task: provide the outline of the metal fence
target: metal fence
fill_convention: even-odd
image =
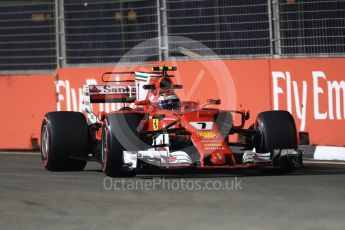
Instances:
[[[251,55],[262,55],[266,56],[271,54],[270,47],[270,32],[269,9],[269,5],[267,0],[193,0],[187,1],[171,0],[167,0],[167,4],[168,36],[180,36],[189,38],[202,43],[213,51],[216,55],[238,55],[242,56]],[[179,55],[179,50],[173,42],[169,42],[170,51],[170,55]],[[205,51],[200,47],[197,47],[192,51],[198,53]],[[179,46],[183,46],[183,42],[179,42]]]
[[[220,58],[275,57],[303,56],[308,57],[333,56],[345,56],[345,0],[97,0],[9,0],[0,2],[0,71],[53,70],[57,67],[80,65],[112,65],[119,62],[131,63],[144,61],[167,60],[172,58],[191,59],[207,58],[211,59]]]
[[[55,18],[55,13],[54,2],[45,0],[27,1],[17,1],[0,1],[0,71],[9,70],[39,70],[54,69],[56,66],[56,59]]]
[[[117,62],[132,48],[138,44],[147,40],[158,37],[157,13],[156,0],[134,1],[101,1],[65,0],[64,10],[66,64],[114,63]],[[152,58],[158,60],[158,52],[154,53],[143,53],[142,55],[153,56]],[[153,47],[144,47],[155,49],[157,45]]]
[[[322,55],[326,56],[343,55],[345,54],[345,0],[302,0],[289,0],[281,1],[273,1],[274,12],[277,12],[278,20],[276,26],[279,41],[276,52],[278,55],[295,56],[315,56]]]

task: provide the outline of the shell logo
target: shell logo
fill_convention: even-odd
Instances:
[[[218,135],[216,135],[218,134],[212,131],[202,131],[198,133],[198,136],[205,139],[212,139],[217,138]]]

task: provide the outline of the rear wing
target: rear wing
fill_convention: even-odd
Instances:
[[[133,102],[136,98],[136,90],[135,86],[129,86],[131,85],[126,86],[106,85],[85,85],[83,91],[84,89],[84,97],[88,97],[90,103],[129,103]]]
[[[98,121],[95,115],[92,110],[92,103],[131,103],[135,101],[136,97],[136,90],[135,86],[129,86],[131,85],[126,86],[108,85],[84,85],[83,90],[83,110],[88,118],[88,125],[94,124]]]
[[[173,77],[172,75],[168,75],[166,71],[176,71],[177,67],[169,67],[164,66],[160,67],[153,67],[151,72],[107,72],[103,73],[102,78],[103,83],[112,83],[114,84],[98,85],[84,85],[83,90],[83,110],[88,118],[88,124],[94,124],[98,121],[96,117],[92,110],[92,103],[132,103],[137,100],[138,101],[146,100],[149,96],[148,94],[149,90],[145,86],[149,84],[154,84],[157,78],[166,77]],[[134,75],[134,79],[119,80],[119,75]],[[114,85],[121,83],[131,83],[131,82],[135,84],[131,85],[127,84],[121,85]],[[112,78],[113,74],[115,77],[114,81]]]

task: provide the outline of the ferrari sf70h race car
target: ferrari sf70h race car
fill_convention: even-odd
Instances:
[[[47,113],[43,120],[41,128],[41,153],[42,163],[45,168],[52,171],[77,170],[83,170],[88,161],[96,161],[102,164],[102,170],[106,175],[114,177],[125,176],[134,176],[138,172],[150,169],[167,169],[171,170],[185,168],[214,169],[258,168],[266,171],[289,172],[296,168],[302,167],[302,155],[298,148],[298,141],[295,123],[291,114],[286,111],[269,111],[261,112],[257,117],[255,123],[244,129],[245,121],[249,119],[249,112],[241,111],[225,111],[216,108],[221,103],[220,99],[210,99],[204,105],[194,101],[181,101],[174,92],[183,87],[173,83],[171,72],[176,70],[176,67],[161,66],[152,68],[152,72],[108,72],[103,74],[102,79],[105,85],[83,85],[83,112],[60,111]],[[96,115],[92,110],[92,103],[121,103],[122,108],[117,111],[106,113],[101,111]],[[128,74],[132,79],[114,81],[110,75]],[[241,117],[239,125],[235,125],[233,119],[235,113]],[[239,140],[230,142],[230,136],[236,134]]]

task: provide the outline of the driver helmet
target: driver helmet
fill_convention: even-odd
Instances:
[[[168,94],[170,95],[163,94],[159,96],[157,104],[158,108],[164,110],[179,110],[180,108],[180,101],[178,97],[174,94]]]

